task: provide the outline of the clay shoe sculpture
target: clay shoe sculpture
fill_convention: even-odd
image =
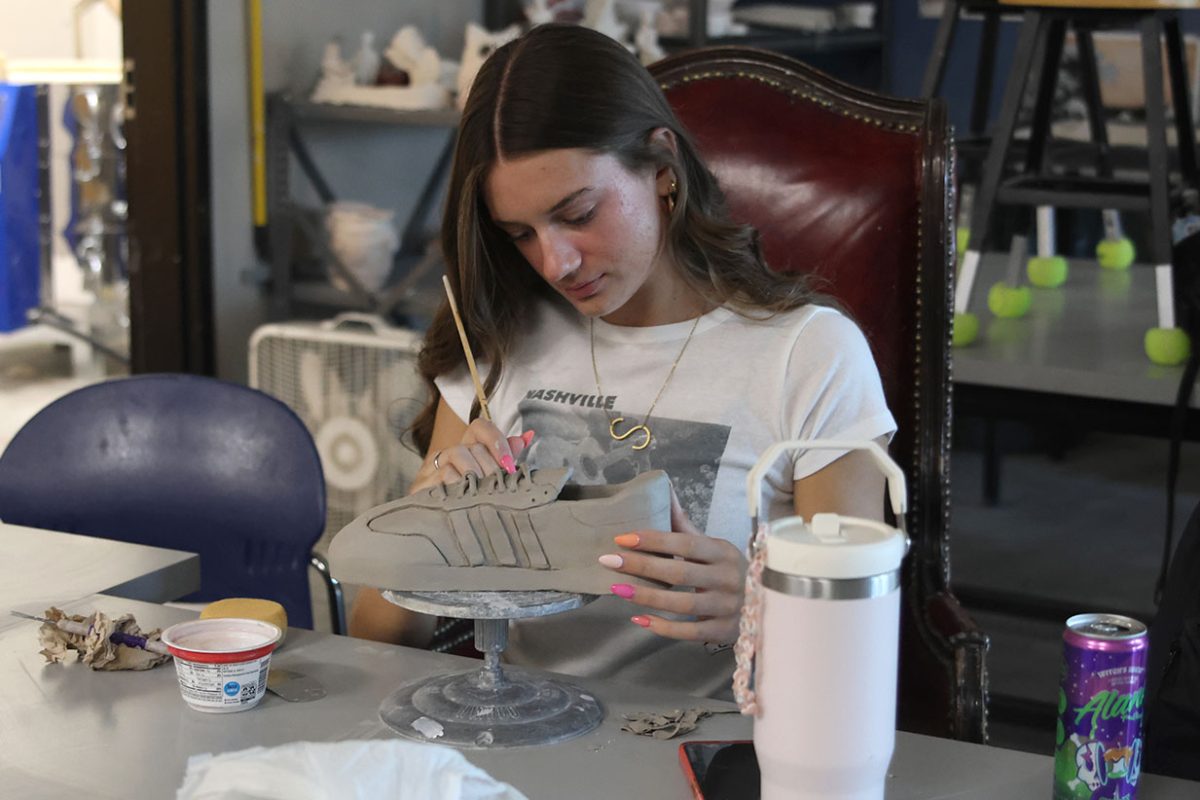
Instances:
[[[404,591],[555,590],[606,595],[617,574],[597,564],[598,556],[615,551],[613,536],[639,529],[670,530],[670,482],[664,471],[648,471],[623,484],[584,486],[568,484],[571,468],[531,470],[523,465],[516,473],[478,477],[473,474],[456,483],[436,486],[368,510],[339,532],[333,540],[328,554],[334,577],[349,582]],[[628,576],[621,576],[622,582],[651,583]]]

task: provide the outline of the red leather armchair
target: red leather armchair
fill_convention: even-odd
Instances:
[[[850,87],[785,56],[741,48],[713,48],[676,55],[650,67],[680,118],[722,184],[735,218],[759,228],[768,262],[777,269],[810,272],[818,289],[837,299],[866,332],[881,372],[886,396],[900,427],[890,449],[909,479],[908,529],[914,545],[904,568],[898,722],[902,729],[978,742],[986,741],[987,640],[949,590],[949,438],[951,415],[950,333],[954,252],[951,219],[953,204],[953,143],[941,100],[902,100]]]

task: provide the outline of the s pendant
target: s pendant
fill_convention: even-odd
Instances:
[[[639,451],[646,449],[649,445],[651,441],[651,434],[650,430],[644,423],[632,426],[627,430],[622,433],[618,434],[616,426],[624,421],[624,417],[618,417],[610,421],[610,436],[617,441],[623,441],[640,432],[644,437],[641,442],[632,445],[632,450]]]

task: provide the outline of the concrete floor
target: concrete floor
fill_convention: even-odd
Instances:
[[[1165,478],[1168,442],[1160,439],[1087,433],[1056,459],[1031,447],[1005,456],[1002,462],[1001,497],[997,506],[985,505],[982,489],[982,457],[979,451],[956,447],[952,464],[952,585],[992,641],[989,659],[993,700],[992,739],[998,745],[1049,753],[1053,747],[1052,702],[1057,695],[1063,624],[1068,613],[1120,611],[1148,623],[1154,614],[1153,590],[1159,567],[1165,526]],[[1184,444],[1176,504],[1176,534],[1200,499],[1200,444]],[[1019,615],[977,596],[992,592],[1007,592],[1048,600],[1057,608],[1040,619]]]

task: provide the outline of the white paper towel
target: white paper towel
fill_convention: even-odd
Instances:
[[[385,797],[405,800],[527,800],[523,794],[468,762],[459,752],[445,746],[397,740],[352,740],[332,743],[297,742],[269,748],[259,747],[216,755],[206,753],[190,757],[177,800],[324,800]]]

